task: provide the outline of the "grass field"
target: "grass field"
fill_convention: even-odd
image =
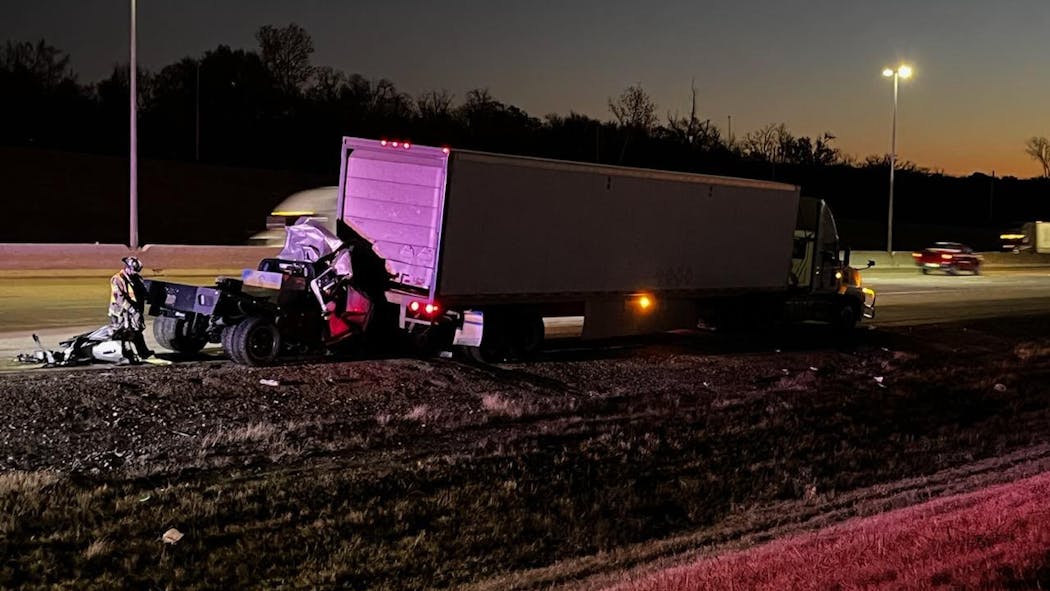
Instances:
[[[438,360],[376,360],[252,369],[211,362],[159,368],[8,375],[0,380],[0,587],[15,589],[214,589],[218,588],[499,589],[596,588],[614,583],[628,573],[748,548],[844,522],[1050,471],[1050,318],[1030,318],[878,333],[844,349],[783,348],[781,343],[674,338],[621,350],[547,358],[533,364],[482,367]],[[1046,576],[1035,538],[1021,558],[1001,561],[1011,572],[995,576],[994,554],[981,564],[982,575],[1030,589]],[[933,585],[944,578],[923,566],[915,575]],[[1034,512],[1003,527],[1038,524],[1039,505]],[[172,545],[161,538],[172,527],[184,535]],[[883,545],[900,538],[885,528]]]

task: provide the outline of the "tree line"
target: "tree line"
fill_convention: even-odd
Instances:
[[[223,44],[196,57],[187,57],[154,71],[139,70],[139,143],[142,157],[333,174],[339,169],[334,147],[344,135],[409,139],[415,143],[595,162],[777,180],[803,185],[803,192],[825,197],[849,218],[884,220],[889,155],[878,154],[861,159],[841,153],[830,130],[817,137],[795,136],[784,123],[773,123],[731,138],[699,113],[694,85],[689,113],[662,113],[641,85],[633,85],[608,101],[610,118],[605,120],[574,112],[536,117],[478,87],[459,98],[444,88],[410,95],[385,78],[371,79],[313,63],[314,41],[302,27],[292,24],[282,27],[264,26],[257,29],[255,49],[234,49]],[[41,40],[37,42],[8,41],[0,50],[0,144],[116,155],[126,154],[128,142],[128,66],[116,66],[108,77],[94,83],[80,83],[67,53]],[[994,179],[981,174],[956,178],[900,160],[895,205],[905,220],[970,224],[992,224],[1039,215],[1046,182]],[[1036,136],[1023,149],[1043,165],[1044,176],[1050,177],[1050,141]],[[984,201],[999,200],[999,214]],[[974,202],[973,208],[958,209],[958,202]]]

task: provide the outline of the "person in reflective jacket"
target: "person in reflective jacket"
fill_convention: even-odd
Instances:
[[[131,363],[152,357],[154,353],[148,347],[144,339],[145,322],[144,309],[148,294],[140,274],[143,264],[135,257],[130,256],[122,258],[123,268],[111,277],[111,291],[108,315],[114,338],[122,341],[125,359]],[[135,348],[133,352],[129,344]]]

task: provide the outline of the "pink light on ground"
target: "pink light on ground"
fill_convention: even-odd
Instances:
[[[613,591],[684,591],[726,589],[778,590],[785,589],[851,589],[1002,588],[1010,582],[1006,577],[1033,576],[1050,552],[1050,473],[966,494],[945,497],[921,505],[854,520],[816,532],[789,537],[743,551],[721,554],[689,565],[673,568],[615,587]]]

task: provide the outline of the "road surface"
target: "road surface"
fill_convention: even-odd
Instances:
[[[875,320],[867,323],[876,326],[914,325],[980,318],[1050,313],[1050,269],[1030,269],[990,270],[982,276],[924,275],[901,270],[881,271],[873,269],[864,273],[865,285],[877,291],[877,312]],[[32,333],[40,335],[46,346],[55,346],[60,339],[91,330],[105,323],[108,298],[108,281],[97,278],[11,278],[0,281],[0,368],[11,369],[14,355],[33,349]],[[564,336],[579,332],[579,319],[562,319],[547,322],[549,333]],[[212,283],[208,277],[172,277],[167,280],[206,285]],[[151,331],[147,329],[147,342],[154,347]]]

